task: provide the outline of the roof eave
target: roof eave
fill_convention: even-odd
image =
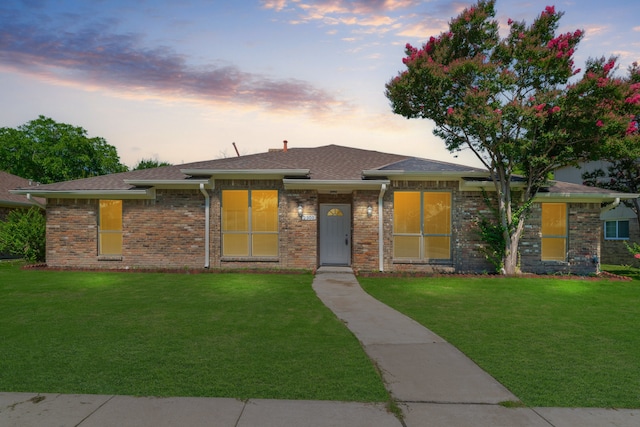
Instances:
[[[0,207],[15,208],[20,208],[37,207],[36,203],[28,202],[29,201],[24,202],[5,200],[0,200]]]
[[[542,193],[538,192],[533,200],[536,201],[542,201],[546,202],[557,201],[566,202],[569,198],[571,202],[582,203],[588,203],[612,201],[619,199],[623,200],[639,198],[640,194],[624,193],[565,193],[558,193],[546,192]]]
[[[199,188],[200,184],[204,184],[205,188],[211,188],[212,184],[210,179],[173,179],[169,180],[165,179],[124,179],[123,182],[130,185],[138,187],[146,187],[169,188],[183,188],[187,187]]]
[[[320,193],[337,194],[342,194],[349,193],[355,190],[379,190],[383,184],[389,185],[390,180],[312,180],[290,179],[283,179],[284,188],[287,190],[316,190]]]
[[[146,189],[132,189],[128,190],[124,189],[110,190],[10,190],[11,193],[25,195],[30,194],[35,197],[50,198],[66,198],[89,199],[153,199],[155,198],[155,188],[148,188]]]

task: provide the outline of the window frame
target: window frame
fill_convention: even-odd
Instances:
[[[220,246],[221,256],[225,258],[259,259],[264,258],[272,259],[280,257],[280,223],[279,219],[280,197],[280,191],[277,189],[261,188],[247,189],[227,188],[221,190],[220,201],[220,215],[221,222],[220,227],[221,237]],[[245,210],[243,211],[246,216],[246,230],[226,230],[225,207],[224,198],[225,192],[245,192],[247,205]],[[275,228],[273,231],[261,229],[265,226],[255,228],[257,219],[253,210],[253,203],[252,192],[275,192]],[[246,236],[246,254],[231,254],[225,253],[225,236]],[[257,245],[256,238],[260,239],[261,236],[274,236],[276,241],[275,246],[275,254],[255,254]]]
[[[630,240],[630,228],[629,230],[630,223],[629,219],[613,219],[611,220],[603,220],[603,227],[604,239],[613,241],[618,240]],[[607,223],[615,223],[615,236],[612,237],[607,235]],[[626,222],[627,234],[626,236],[620,236],[620,222]]]
[[[407,190],[394,191],[394,208],[393,213],[394,217],[392,235],[393,249],[392,247],[393,260],[396,262],[413,262],[436,263],[451,262],[453,258],[452,242],[453,236],[453,195],[452,191],[440,190],[426,190],[422,189],[412,190]],[[434,233],[424,232],[427,228],[425,224],[425,194],[435,194],[439,195],[446,194],[448,197],[448,233]],[[396,195],[404,193],[419,193],[419,230],[416,232],[398,232],[396,220],[398,217],[396,210]],[[448,244],[447,248],[448,254],[448,258],[427,257],[425,246],[425,242],[429,239],[437,238],[448,238]],[[396,256],[398,248],[397,240],[405,240],[418,237],[417,248],[418,256]]]
[[[567,255],[569,244],[569,211],[567,203],[555,202],[541,202],[540,219],[541,219],[540,236],[540,242],[541,240],[540,253],[541,261],[548,262],[567,262]],[[555,205],[564,207],[564,234],[544,234],[544,226],[550,222],[545,220],[544,209],[546,205]],[[562,240],[564,244],[563,254],[562,258],[549,256],[545,256],[545,240],[547,241],[556,243],[558,240]]]
[[[123,221],[123,200],[99,199],[98,202],[97,229],[98,236],[97,243],[97,254],[101,257],[115,257],[122,256],[123,252],[123,230],[124,226]],[[111,202],[107,204],[113,204],[113,202],[119,202],[119,221],[120,229],[110,229],[112,228],[103,229],[103,218],[106,213],[102,211],[106,208],[107,202]],[[104,241],[107,236],[114,236],[119,238],[116,246],[119,246],[119,251],[107,252],[104,251],[105,242]]]

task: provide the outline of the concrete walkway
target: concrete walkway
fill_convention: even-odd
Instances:
[[[412,320],[374,299],[362,290],[350,269],[331,269],[321,268],[312,284],[320,299],[339,317],[361,342],[365,351],[377,365],[389,390],[403,411],[402,421],[387,411],[385,404],[371,404],[351,402],[269,400],[252,399],[247,401],[219,398],[160,398],[95,395],[71,395],[24,393],[0,393],[0,427],[58,426],[100,427],[105,426],[212,426],[216,427],[293,426],[323,427],[338,426],[361,427],[494,426],[595,427],[608,426],[631,427],[640,425],[640,410],[621,410],[582,408],[506,408],[497,403],[518,400],[515,396],[450,344]]]

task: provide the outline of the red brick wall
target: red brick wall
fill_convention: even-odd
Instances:
[[[98,204],[97,200],[73,199],[49,199],[47,203],[46,250],[47,265],[54,267],[99,267],[97,260],[97,216]]]
[[[352,207],[352,267],[357,270],[376,271],[379,267],[378,238],[378,191],[358,191],[345,195],[319,195],[314,191],[284,190],[282,181],[217,180],[215,189],[211,190],[210,247],[210,264],[212,268],[242,268],[315,269],[318,264],[318,207],[320,203],[350,203]],[[157,190],[155,200],[123,200],[123,257],[99,258],[97,252],[97,200],[67,199],[50,199],[47,208],[47,264],[54,267],[104,268],[175,268],[201,269],[205,262],[205,246],[204,196],[197,190]],[[384,271],[467,272],[493,272],[494,268],[486,259],[481,249],[484,245],[477,233],[477,218],[482,214],[490,216],[480,191],[459,191],[459,181],[394,181],[385,193],[383,201]],[[450,261],[442,262],[401,263],[393,260],[393,193],[399,189],[415,189],[452,191],[452,256]],[[279,256],[265,259],[222,258],[221,252],[220,199],[223,189],[279,189]],[[540,206],[534,205],[520,248],[523,271],[540,273],[567,272],[586,274],[596,270],[591,258],[600,255],[601,224],[598,204],[569,204],[569,250],[567,263],[540,262]],[[299,204],[303,206],[305,215],[316,215],[316,220],[302,220],[296,211]],[[372,206],[372,217],[367,216],[367,206]]]
[[[352,264],[355,269],[373,271],[379,269],[379,246],[378,242],[379,226],[378,201],[379,191],[355,191],[353,195],[352,210],[353,221],[352,228]],[[371,205],[372,213],[371,217],[368,216],[367,209]]]
[[[590,274],[596,272],[596,265],[593,261],[594,256],[599,258],[601,253],[600,238],[602,224],[600,220],[600,203],[567,203],[568,227],[568,248],[566,261],[541,261],[541,205],[537,203],[532,205],[531,212],[527,220],[524,233],[520,245],[522,271],[543,274],[552,274],[556,273],[571,274]]]

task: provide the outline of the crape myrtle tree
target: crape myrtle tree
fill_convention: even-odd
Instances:
[[[616,143],[612,143],[608,155],[602,158],[609,162],[606,171],[601,168],[581,174],[585,185],[595,186],[621,192],[634,193],[640,193],[640,131],[638,125],[640,118],[640,96],[634,90],[640,88],[640,67],[636,61],[628,69],[628,74],[626,82],[622,81],[621,88],[629,92],[629,96],[625,98],[625,106],[628,110],[627,112],[632,119],[624,133]],[[640,223],[640,200],[634,199],[624,201],[635,213]],[[604,126],[604,121],[598,124]]]
[[[121,163],[115,147],[109,144],[101,137],[88,137],[85,129],[68,124],[60,123],[41,115],[38,118],[16,128],[0,128],[0,169],[21,177],[43,183],[50,183],[126,171],[127,167]]]
[[[479,1],[450,22],[448,31],[430,39],[420,49],[407,43],[403,63],[407,68],[386,84],[386,94],[395,113],[410,118],[425,118],[435,122],[434,134],[443,139],[449,152],[470,149],[489,171],[495,188],[497,221],[495,228],[500,234],[502,270],[507,275],[518,274],[518,247],[530,205],[538,190],[547,183],[550,173],[559,167],[601,157],[632,124],[627,106],[637,105],[639,90],[612,76],[617,58],[588,60],[584,72],[574,67],[573,54],[584,34],[581,30],[556,35],[562,14],[549,5],[529,24],[508,20],[508,34],[501,39],[495,15],[495,1]],[[520,186],[512,187],[516,175],[521,177]]]

